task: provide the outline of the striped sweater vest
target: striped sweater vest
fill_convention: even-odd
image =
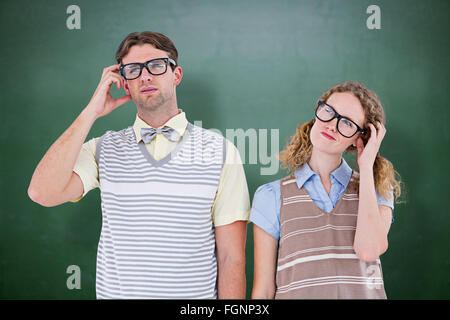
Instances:
[[[288,176],[281,180],[280,237],[276,278],[276,299],[386,299],[380,260],[370,263],[359,260],[354,251],[353,245],[356,228],[358,207],[358,196],[351,180],[345,192],[332,211],[328,213],[318,208],[303,187],[299,189],[294,177]],[[357,177],[353,173],[352,180]]]
[[[108,131],[98,141],[96,154],[99,170],[102,216],[102,228],[98,246],[96,287],[97,299],[139,299],[216,298],[217,294],[216,284],[217,266],[215,251],[215,238],[211,211],[225,157],[226,140],[220,135],[188,123],[184,136],[171,153],[157,162],[148,152],[143,142],[137,143],[133,128],[129,127],[118,132]]]

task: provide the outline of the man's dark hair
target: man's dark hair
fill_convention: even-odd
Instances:
[[[148,31],[143,32],[135,32],[131,33],[122,41],[117,50],[116,55],[117,64],[121,64],[123,57],[127,55],[131,47],[137,45],[149,44],[153,45],[157,49],[162,50],[168,53],[169,58],[173,59],[178,66],[178,52],[175,46],[171,40],[166,36],[160,33]],[[171,64],[170,63],[172,70],[176,67]]]

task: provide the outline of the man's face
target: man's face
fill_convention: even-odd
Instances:
[[[178,65],[173,71],[169,64],[165,73],[160,75],[151,75],[144,66],[141,74],[137,79],[131,80],[126,80],[125,85],[125,90],[132,98],[136,105],[144,111],[154,111],[160,108],[170,108],[173,103],[176,108],[176,94],[175,87],[180,83],[182,76],[181,68]],[[153,46],[149,44],[144,44],[131,47],[127,55],[122,60],[122,65],[136,62],[143,63],[156,58],[168,58],[168,53],[162,50],[157,49]]]

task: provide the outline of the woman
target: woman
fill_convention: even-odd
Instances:
[[[281,163],[292,172],[285,178],[260,186],[255,193],[250,219],[254,224],[254,281],[252,299],[338,298],[355,299],[368,298],[386,298],[379,256],[387,250],[388,244],[387,236],[392,220],[393,200],[400,195],[400,185],[392,164],[378,153],[381,143],[386,132],[384,111],[376,95],[362,84],[355,82],[345,82],[332,87],[321,96],[315,110],[315,119],[300,126],[288,145],[280,154]],[[353,172],[342,157],[345,151],[356,152],[359,173]]]

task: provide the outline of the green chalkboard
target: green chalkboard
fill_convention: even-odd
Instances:
[[[0,3],[0,88],[0,299],[95,299],[95,272],[97,245],[101,228],[99,189],[93,190],[81,201],[50,208],[43,207],[28,199],[27,190],[34,169],[48,148],[74,120],[89,101],[98,83],[103,68],[114,63],[114,54],[121,40],[130,32],[149,30],[164,33],[172,39],[177,47],[184,77],[177,91],[178,101],[190,122],[201,121],[203,127],[217,129],[224,133],[239,129],[259,133],[256,140],[247,139],[243,160],[251,198],[259,185],[281,178],[286,173],[276,167],[269,175],[262,173],[265,158],[250,159],[249,147],[262,148],[261,141],[267,141],[269,154],[275,154],[285,146],[287,137],[293,134],[298,123],[312,119],[314,103],[324,90],[341,81],[358,79],[376,92],[384,105],[387,116],[387,133],[380,152],[394,164],[405,184],[405,203],[396,205],[394,212],[395,219],[389,235],[389,250],[381,257],[388,298],[398,299],[450,299],[449,206],[449,113],[448,109],[450,4],[447,0],[423,1],[314,0],[246,1],[174,1],[170,0],[134,1],[39,1],[7,0]],[[136,106],[130,102],[94,124],[88,138],[101,136],[106,130],[119,130],[134,123]],[[250,223],[247,242],[247,297],[251,295],[253,273],[253,237]],[[67,268],[72,265],[80,266],[82,288],[69,290]],[[80,8],[79,30],[67,28],[75,23],[66,9],[74,3]],[[378,29],[371,29],[375,23],[369,5],[377,5],[380,10]]]

